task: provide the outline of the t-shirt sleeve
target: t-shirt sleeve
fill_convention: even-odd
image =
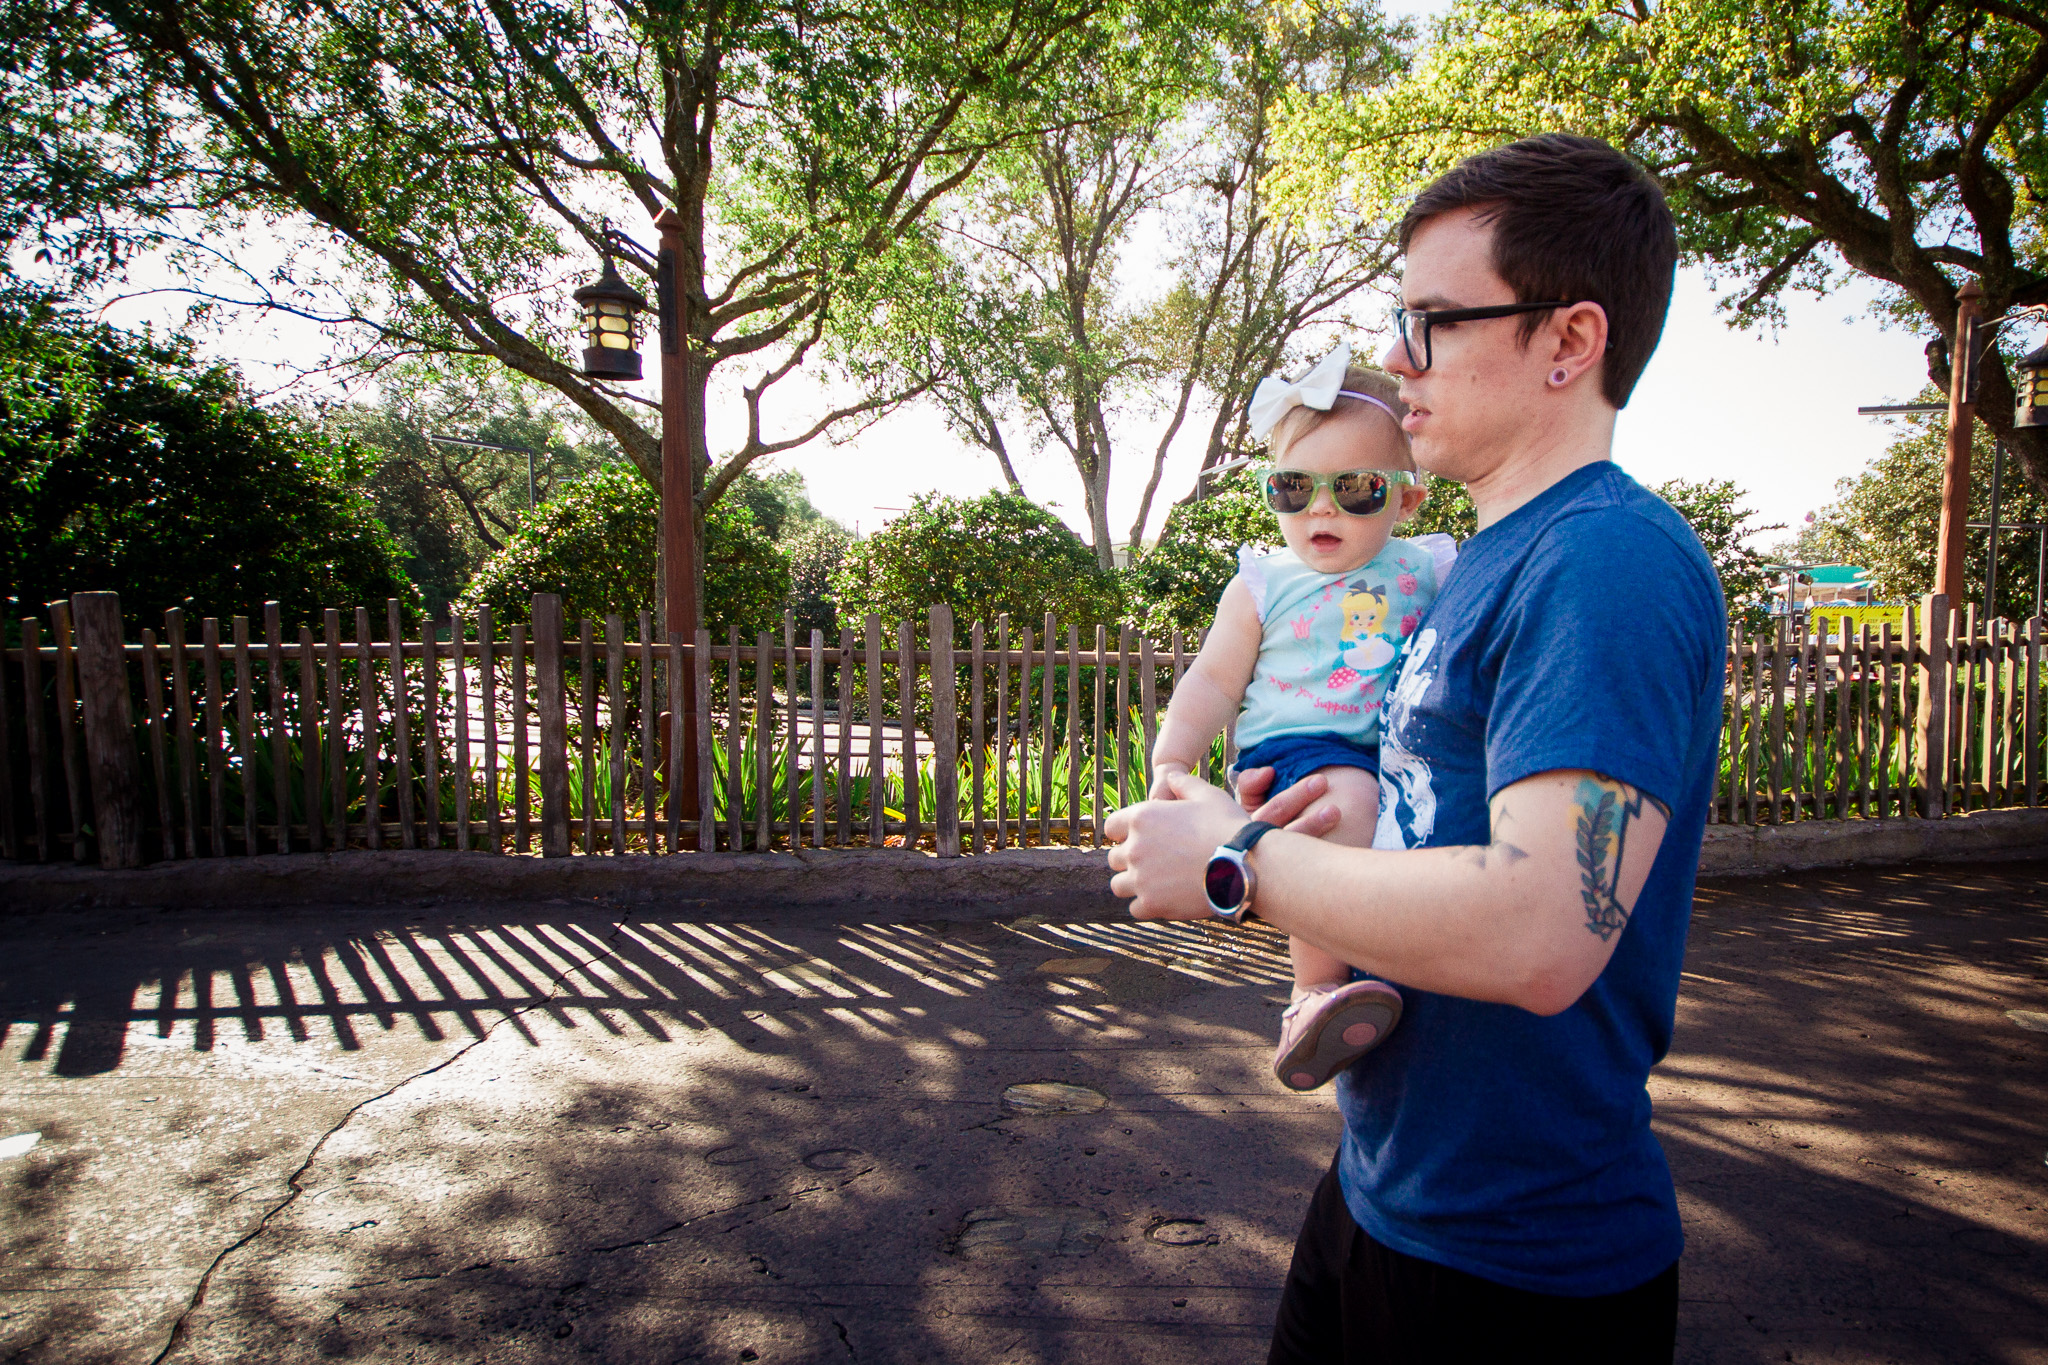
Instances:
[[[1455,561],[1457,553],[1457,542],[1448,534],[1432,532],[1413,537],[1413,543],[1428,554],[1434,570],[1437,583],[1441,584]]]
[[[1263,625],[1268,611],[1268,585],[1264,565],[1265,555],[1254,547],[1244,546],[1238,550],[1239,572],[1237,576],[1245,585],[1250,596],[1258,619]]]
[[[1590,769],[1626,782],[1671,808],[1685,789],[1685,767],[1701,706],[1719,706],[1721,681],[1715,665],[1726,623],[1720,591],[1703,551],[1632,510],[1611,509],[1566,519],[1551,529],[1526,561],[1505,603],[1487,664],[1497,680],[1487,728],[1487,797],[1532,775],[1564,769]]]

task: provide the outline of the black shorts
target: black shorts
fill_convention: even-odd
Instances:
[[[1560,1362],[1581,1365],[1668,1365],[1674,1357],[1677,1319],[1677,1265],[1626,1291],[1588,1298],[1554,1296],[1512,1288],[1387,1248],[1358,1227],[1344,1203],[1334,1162],[1313,1196],[1283,1289],[1268,1365],[1401,1365],[1465,1361]]]

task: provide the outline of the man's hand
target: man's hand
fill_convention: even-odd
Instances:
[[[1135,918],[1199,919],[1211,916],[1203,885],[1204,871],[1216,848],[1234,836],[1248,820],[1244,811],[1228,794],[1186,773],[1173,773],[1154,783],[1160,793],[1153,799],[1117,811],[1107,821],[1106,832],[1114,845],[1108,853],[1113,894],[1131,901]],[[1333,807],[1313,807],[1328,785],[1318,776],[1294,785],[1250,816],[1301,833],[1320,835],[1334,827],[1338,816]]]
[[[1151,785],[1151,798],[1157,800],[1177,800],[1172,787],[1173,777],[1190,775],[1191,769],[1186,764],[1170,760],[1155,760]]]

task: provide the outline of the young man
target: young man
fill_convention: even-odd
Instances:
[[[1137,804],[1111,819],[1113,886],[1139,917],[1193,918],[1246,910],[1403,990],[1403,1027],[1339,1079],[1345,1134],[1331,1171],[1313,1197],[1284,1290],[1271,1361],[1670,1360],[1674,1351],[1680,1231],[1670,1173],[1651,1131],[1646,1075],[1667,1049],[1718,738],[1726,615],[1713,568],[1685,521],[1609,462],[1614,422],[1662,333],[1677,255],[1673,225],[1657,185],[1604,142],[1547,134],[1468,159],[1421,194],[1404,220],[1404,305],[1383,366],[1399,378],[1417,463],[1468,487],[1480,521],[1408,646],[1383,722],[1381,818],[1372,850],[1338,847],[1311,837],[1330,825],[1315,778],[1276,796],[1250,825],[1230,797],[1186,776],[1172,779],[1177,800]],[[1254,805],[1267,783],[1247,777],[1239,795]]]

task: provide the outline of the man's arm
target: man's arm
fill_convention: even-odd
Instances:
[[[1257,881],[1253,910],[1259,918],[1395,983],[1454,996],[1512,1004],[1546,1016],[1568,1009],[1597,978],[1614,951],[1652,866],[1668,822],[1668,811],[1653,798],[1604,774],[1576,770],[1541,773],[1500,791],[1491,804],[1491,841],[1486,845],[1391,851],[1345,848],[1299,833],[1278,830],[1260,842],[1250,859]],[[1133,900],[1139,918],[1201,918],[1209,915],[1200,880],[1208,858],[1245,820],[1230,797],[1193,779],[1178,777],[1173,803],[1148,802],[1117,813],[1109,823],[1113,892]],[[1277,824],[1298,814],[1285,806],[1289,792],[1260,814]],[[1316,809],[1300,813],[1303,828],[1314,828]]]

